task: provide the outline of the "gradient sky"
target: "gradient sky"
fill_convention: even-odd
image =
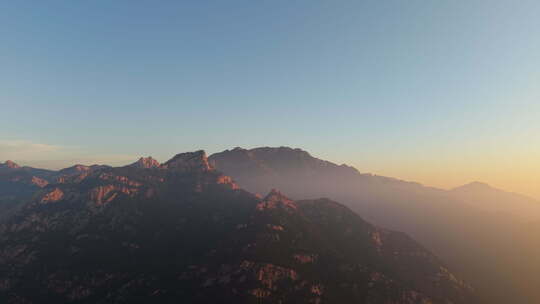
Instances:
[[[0,160],[10,158],[25,164],[54,168],[77,162],[126,163],[141,155],[152,155],[163,161],[178,152],[204,148],[210,153],[234,147],[277,146],[283,145],[303,148],[318,157],[355,166],[361,171],[402,178],[445,188],[476,180],[540,198],[540,1],[357,1],[250,1],[0,1]]]

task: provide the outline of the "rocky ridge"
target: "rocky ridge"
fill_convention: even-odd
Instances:
[[[405,235],[378,228],[364,221],[346,207],[327,199],[294,201],[275,189],[262,199],[241,189],[228,177],[211,167],[204,151],[178,154],[163,165],[151,169],[135,166],[108,168],[82,173],[78,177],[45,186],[32,202],[0,226],[0,301],[8,303],[145,303],[150,302],[171,303],[180,301],[192,303],[341,303],[346,302],[383,303],[469,303],[472,292],[463,282],[455,278],[437,258]]]

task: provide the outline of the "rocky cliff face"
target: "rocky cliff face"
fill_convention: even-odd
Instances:
[[[295,201],[274,189],[263,199],[239,189],[230,178],[218,172],[209,165],[204,152],[179,154],[163,165],[150,170],[136,166],[102,169],[59,183],[47,185],[32,202],[0,226],[0,303],[238,303],[469,303],[471,290],[462,282],[454,277],[438,259],[405,235],[374,227],[343,206],[327,199]]]
[[[178,154],[164,164],[163,163],[163,168],[168,168],[182,171],[191,172],[204,172],[213,170],[213,167],[209,164],[207,156],[205,152],[201,150],[200,151],[183,153]]]
[[[10,160],[5,161],[5,163],[1,164],[0,163],[0,168],[3,168],[16,169],[20,168],[20,166],[14,162]]]
[[[130,165],[131,166],[137,168],[147,168],[145,169],[154,168],[158,168],[161,166],[159,162],[151,157],[145,157],[147,158],[141,157],[138,161]]]

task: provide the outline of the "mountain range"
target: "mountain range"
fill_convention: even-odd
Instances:
[[[0,222],[0,301],[7,303],[343,303],[477,303],[472,288],[452,273],[442,261],[404,233],[383,229],[367,222],[349,208],[328,198],[293,200],[278,190],[270,189],[264,197],[250,193],[214,167],[203,151],[180,153],[162,164],[151,158],[142,158],[133,164],[122,167],[94,166],[77,166],[58,171],[38,171],[47,183],[34,184],[28,179],[15,180],[13,176],[25,176],[33,171],[10,165],[0,170],[17,172],[3,175],[7,181],[39,188],[36,193],[19,197],[24,200],[15,211]]]
[[[540,295],[536,287],[540,282],[537,276],[540,271],[540,247],[537,239],[540,234],[540,203],[528,197],[500,190],[483,183],[475,182],[449,190],[438,189],[392,178],[363,173],[352,167],[317,159],[301,149],[260,147],[253,149],[236,148],[211,155],[182,161],[185,170],[208,172],[215,171],[223,172],[238,187],[254,194],[261,199],[273,189],[279,189],[295,202],[308,200],[317,201],[322,197],[340,202],[370,222],[391,231],[401,231],[418,241],[447,265],[457,275],[473,285],[482,303],[531,303],[540,302]],[[96,172],[111,170],[169,170],[175,158],[163,164],[147,156],[122,169],[96,165],[90,166],[78,165],[58,171],[21,167],[10,161],[0,166],[0,218],[9,218],[15,213],[40,190],[47,189],[58,183],[78,185]]]
[[[5,218],[16,211],[20,207],[22,203],[28,200],[39,190],[45,187],[49,184],[59,182],[71,176],[81,176],[97,169],[108,167],[99,165],[86,166],[78,164],[58,171],[34,168],[26,166],[21,166],[9,160],[4,163],[0,163],[0,219]]]
[[[449,264],[452,269],[473,284],[486,303],[540,303],[540,293],[537,288],[540,283],[540,246],[538,228],[540,224],[540,202],[524,196],[502,191],[481,183],[475,182],[449,191],[425,186],[418,183],[403,181],[398,179],[362,173],[350,166],[336,164],[315,158],[302,149],[261,147],[253,149],[236,148],[212,155],[209,160],[217,169],[234,178],[240,186],[253,193],[264,193],[273,188],[279,188],[293,198],[329,197],[344,204],[369,221],[383,227],[407,233]]]

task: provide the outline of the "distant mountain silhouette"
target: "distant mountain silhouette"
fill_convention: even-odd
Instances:
[[[540,220],[540,203],[531,199],[501,191],[479,183],[475,183],[449,191],[424,186],[420,184],[369,174],[362,174],[354,168],[344,165],[339,165],[313,157],[306,151],[285,147],[274,148],[264,147],[249,150],[238,148],[210,155],[210,163],[220,170],[234,178],[241,187],[256,193],[264,193],[273,188],[278,188],[297,200],[324,196],[342,202],[371,222],[393,230],[403,231],[426,246],[479,289],[489,303],[529,303],[540,302],[540,293],[533,283],[540,283],[537,278],[540,268],[540,260],[534,255],[540,246],[537,235],[530,233],[532,227],[522,221],[526,219],[530,221]]]
[[[476,208],[489,212],[506,214],[525,221],[533,221],[540,220],[540,202],[529,197],[515,193],[508,192],[498,189],[492,187],[487,184],[479,182],[473,182],[468,184],[455,188],[450,191],[453,196],[466,203]]]
[[[43,187],[27,205],[0,225],[0,302],[7,303],[375,303],[476,303],[471,297],[471,290],[451,273],[435,256],[404,234],[374,227],[346,207],[328,199],[294,201],[275,189],[262,198],[238,188],[231,178],[214,169],[203,151],[179,154],[163,164],[142,160],[134,165],[116,168],[102,167],[97,170],[81,170],[80,174],[58,180]]]

